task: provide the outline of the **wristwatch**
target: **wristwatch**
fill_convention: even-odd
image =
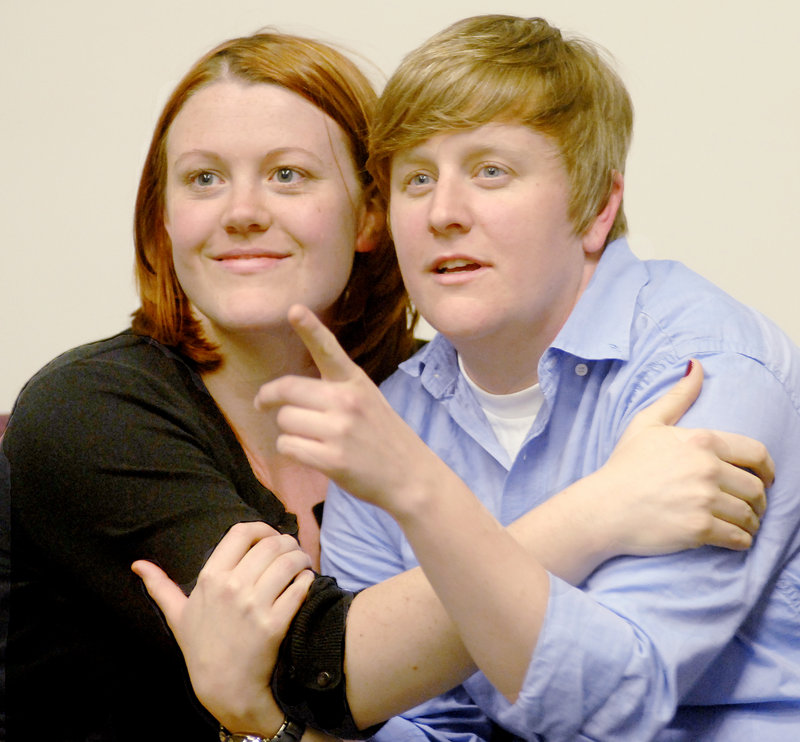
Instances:
[[[305,730],[305,724],[285,718],[283,723],[274,736],[267,738],[258,734],[244,733],[233,733],[227,730],[224,726],[220,726],[219,736],[220,742],[300,742]]]

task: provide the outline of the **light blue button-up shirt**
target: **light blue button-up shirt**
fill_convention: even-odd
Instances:
[[[752,549],[743,553],[708,547],[662,557],[613,559],[602,566],[578,589],[552,576],[546,619],[517,702],[509,704],[479,672],[454,691],[388,722],[376,740],[489,740],[491,733],[485,714],[522,739],[717,742],[787,742],[800,736],[800,351],[771,323],[679,264],[666,261],[639,261],[621,239],[607,247],[594,276],[562,330],[540,360],[538,374],[545,401],[516,459],[511,463],[458,370],[455,350],[439,335],[383,385],[388,400],[431,447],[456,471],[504,525],[603,464],[634,414],[667,390],[683,373],[690,358],[700,359],[705,369],[704,391],[680,424],[744,433],[765,442],[776,463],[776,480],[768,495],[768,509]],[[326,504],[322,538],[324,572],[336,575],[343,587],[358,589],[418,564],[398,525],[385,513],[332,487]]]

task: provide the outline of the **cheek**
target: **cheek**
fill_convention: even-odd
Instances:
[[[533,198],[511,202],[503,209],[497,209],[490,212],[490,220],[482,220],[483,228],[495,237],[500,244],[509,245],[529,245],[528,250],[548,251],[558,245],[564,247],[574,238],[571,225],[567,218],[562,200],[556,198]]]
[[[414,245],[418,245],[419,241],[415,237],[421,229],[428,230],[421,208],[416,210],[409,208],[394,207],[389,210],[389,223],[392,237],[399,260],[403,259],[406,254],[412,251]]]
[[[164,222],[166,231],[172,244],[173,252],[177,252],[181,250],[189,240],[193,223],[188,217],[185,209],[175,208],[165,209],[165,217]]]
[[[395,248],[398,266],[403,282],[409,291],[413,292],[417,287],[424,273],[424,262],[423,257],[408,249],[401,249]]]
[[[172,242],[174,251],[190,249],[205,240],[213,229],[215,220],[213,210],[209,208],[209,204],[203,202],[179,201],[171,203],[168,201],[165,210],[165,228]]]
[[[322,257],[326,257],[333,262],[344,262],[350,265],[355,251],[355,246],[358,229],[358,216],[349,202],[335,202],[323,204],[305,219],[298,219],[297,223],[300,230],[305,230],[308,239],[299,238],[303,242],[308,242],[316,244]]]

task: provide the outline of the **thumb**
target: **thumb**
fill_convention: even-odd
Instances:
[[[188,598],[178,586],[167,575],[163,570],[151,562],[143,560],[138,560],[132,564],[132,571],[141,578],[149,594],[162,611],[172,632],[178,640],[177,628]]]
[[[626,435],[644,427],[658,425],[674,425],[688,410],[698,397],[701,390],[704,376],[702,365],[696,360],[690,360],[687,366],[686,374],[665,393],[659,398],[637,414],[626,431]]]

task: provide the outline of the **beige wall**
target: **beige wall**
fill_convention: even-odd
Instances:
[[[375,79],[392,70],[402,53],[456,18],[489,11],[542,15],[566,29],[581,32],[612,50],[637,107],[636,135],[628,171],[626,197],[634,249],[642,256],[680,259],[773,318],[800,342],[800,320],[796,284],[800,268],[797,240],[800,193],[800,53],[796,42],[800,5],[793,0],[750,2],[604,0],[477,1],[469,0],[382,2],[378,0],[138,0],[129,4],[97,0],[0,0],[0,115],[2,179],[0,209],[0,411],[8,409],[22,384],[34,371],[60,351],[123,329],[136,303],[131,277],[131,214],[138,173],[154,120],[169,90],[196,57],[217,41],[270,25],[342,44],[375,63]]]

